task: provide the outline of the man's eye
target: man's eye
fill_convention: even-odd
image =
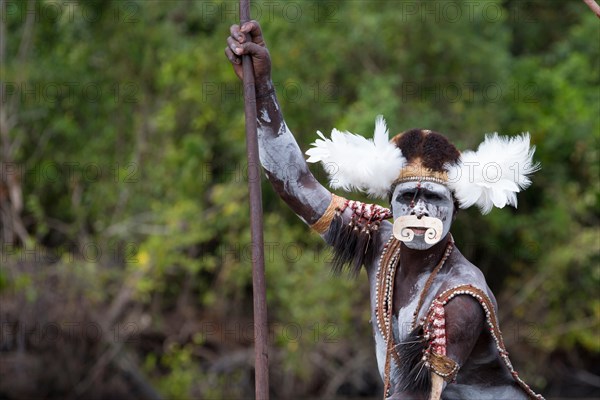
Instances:
[[[434,193],[427,193],[424,195],[425,199],[429,200],[434,201],[442,200],[442,197]]]
[[[413,192],[405,192],[399,196],[402,200],[407,201],[411,201],[414,199],[415,195],[415,193]]]

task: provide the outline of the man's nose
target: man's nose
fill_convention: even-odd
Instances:
[[[426,208],[425,203],[421,200],[419,200],[413,208],[411,212],[411,215],[416,215],[419,219],[423,217],[424,216],[429,216],[429,214]]]

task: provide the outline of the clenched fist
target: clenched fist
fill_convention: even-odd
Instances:
[[[225,49],[225,54],[231,63],[236,74],[241,79],[243,80],[242,55],[250,55],[253,63],[254,68],[255,82],[257,86],[257,93],[261,87],[269,85],[271,78],[271,59],[263,38],[260,26],[257,21],[252,20],[240,26],[234,24],[230,28],[230,35],[227,39],[227,46]]]

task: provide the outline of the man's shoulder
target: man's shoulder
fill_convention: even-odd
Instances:
[[[477,266],[472,263],[461,253],[459,249],[455,246],[454,250],[452,251],[450,267],[449,266],[448,273],[449,279],[472,280],[478,283],[480,282],[485,283],[485,277],[482,271]]]
[[[485,294],[495,304],[495,298],[491,290],[487,284],[487,282],[483,273],[478,267],[465,258],[456,247],[453,252],[451,262],[448,269],[444,275],[442,284],[439,289],[437,294],[438,296],[443,293],[459,287],[470,286],[474,288],[479,292]]]

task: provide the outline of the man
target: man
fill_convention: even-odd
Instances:
[[[283,118],[270,75],[270,58],[258,22],[252,21],[241,26],[232,25],[225,52],[237,75],[242,78],[241,55],[251,55],[255,73],[260,159],[267,176],[277,192],[299,217],[321,235],[334,249],[334,269],[339,272],[345,265],[355,274],[364,265],[370,284],[371,312],[379,370],[384,382],[385,397],[396,399],[512,399],[539,398],[518,376],[509,361],[496,318],[497,304],[480,270],[465,259],[454,244],[449,230],[458,209],[477,204],[485,214],[494,206],[516,205],[516,193],[530,184],[528,176],[538,168],[532,162],[533,150],[526,135],[511,139],[489,136],[476,152],[459,152],[443,135],[427,130],[413,129],[388,140],[388,131],[382,118],[378,118],[373,140],[334,130],[330,140],[322,136],[307,153],[311,162],[322,162],[330,175],[331,187],[362,191],[389,199],[391,210],[375,205],[346,200],[331,193],[316,180],[309,170],[303,155]],[[394,224],[386,220],[393,217]]]

